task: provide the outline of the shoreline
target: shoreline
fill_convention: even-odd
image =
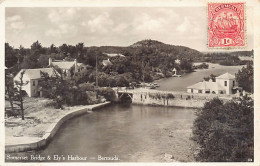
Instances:
[[[41,148],[42,148],[48,144],[53,138],[63,123],[70,119],[85,113],[91,113],[92,110],[96,110],[111,104],[111,102],[104,102],[106,103],[101,103],[92,105],[88,105],[83,108],[79,108],[79,109],[67,112],[66,114],[62,116],[56,121],[51,123],[45,133],[41,138],[31,137],[6,137],[6,139],[12,139],[17,144],[8,143],[10,144],[5,144],[5,152],[8,153],[21,152],[25,151],[34,150]]]

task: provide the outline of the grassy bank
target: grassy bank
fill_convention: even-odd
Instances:
[[[30,138],[34,140],[40,139],[45,133],[45,132],[49,127],[51,123],[56,122],[68,112],[70,111],[77,110],[87,106],[84,106],[64,107],[64,109],[55,109],[53,105],[53,101],[49,99],[43,98],[25,98],[24,106],[25,110],[25,120],[23,120],[19,117],[6,117],[5,120],[5,126],[6,144],[9,144],[20,138]],[[6,105],[8,108],[8,103],[6,100]]]

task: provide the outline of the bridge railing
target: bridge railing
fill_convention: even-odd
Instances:
[[[124,87],[120,87],[118,88],[114,88],[115,92],[120,93],[138,93],[145,94],[143,93],[150,94],[148,93],[167,94],[172,94],[181,98],[187,96],[191,97],[192,98],[211,99],[215,97],[218,97],[222,99],[231,99],[232,97],[236,97],[236,95],[217,94],[212,94],[196,93],[192,93],[177,91],[166,91],[153,89],[141,88],[132,89],[128,89]]]

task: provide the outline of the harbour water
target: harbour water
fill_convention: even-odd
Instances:
[[[219,75],[229,72],[231,74],[235,75],[235,73],[239,72],[237,71],[243,67],[241,66],[223,66],[218,64],[208,63],[206,64],[209,64],[209,68],[207,69],[199,69],[194,72],[185,74],[181,77],[174,77],[166,78],[154,81],[160,85],[160,87],[156,89],[160,90],[181,91],[186,91],[186,87],[187,87],[203,80],[203,78],[212,75],[210,74]]]
[[[56,136],[44,150],[12,154],[10,155],[25,156],[35,155],[48,156],[52,156],[56,155],[60,156],[77,155],[83,157],[87,157],[88,162],[104,161],[109,162],[106,160],[99,160],[98,156],[108,157],[112,157],[116,155],[119,159],[118,162],[163,162],[165,154],[169,154],[173,156],[176,161],[194,161],[192,154],[192,148],[194,147],[194,143],[190,138],[192,134],[192,130],[191,129],[193,121],[195,118],[194,109],[190,109],[169,107],[156,107],[136,105],[127,104],[127,105],[118,104],[116,105],[112,105],[82,116],[70,120],[63,125]],[[65,161],[73,161],[66,157]],[[51,161],[56,161],[52,159]]]
[[[195,116],[196,109],[181,108],[173,107],[159,107],[125,104],[119,104],[110,106],[72,119],[66,122],[61,128],[53,140],[43,150],[19,153],[11,154],[17,156],[28,156],[32,155],[51,156],[51,161],[59,161],[54,159],[55,155],[65,157],[63,161],[81,161],[79,160],[70,160],[69,155],[81,157],[86,157],[86,162],[107,162],[111,161],[124,162],[164,162],[167,155],[177,161],[189,162],[194,161],[193,152],[194,154],[195,143],[191,140],[192,132],[192,127]],[[234,74],[243,66],[223,66],[210,64],[209,69],[202,69],[192,73],[186,74],[182,77],[174,77],[155,81],[160,85],[159,90],[167,90],[186,91],[186,87],[202,80],[203,78],[212,74],[218,75],[227,72]],[[102,160],[111,158],[119,160]]]

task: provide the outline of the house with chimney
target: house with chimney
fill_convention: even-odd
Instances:
[[[229,73],[225,73],[217,77],[215,82],[211,79],[208,81],[202,81],[187,87],[187,92],[190,93],[201,93],[218,94],[225,94],[230,95],[236,93],[237,91],[241,91],[241,88],[238,87],[235,78],[235,76]]]
[[[77,80],[81,77],[83,77],[86,72],[87,72],[88,66],[83,64],[84,63],[78,63],[76,59],[74,61],[58,60],[54,60],[51,58],[49,58],[49,67],[56,67],[62,70],[62,76],[65,78],[73,78]]]
[[[39,84],[42,81],[41,72],[49,73],[48,74],[50,77],[58,75],[60,75],[58,71],[56,69],[58,68],[62,70],[62,76],[65,78],[77,80],[85,75],[89,66],[82,63],[77,63],[77,60],[71,61],[67,61],[63,60],[59,61],[55,61],[50,58],[49,59],[49,68],[26,69],[21,69],[18,74],[14,77],[14,82],[16,81],[20,82],[21,73],[24,71],[24,74],[22,79],[24,83],[28,83],[22,87],[22,90],[25,91],[28,96],[31,97],[41,96],[41,92]]]

